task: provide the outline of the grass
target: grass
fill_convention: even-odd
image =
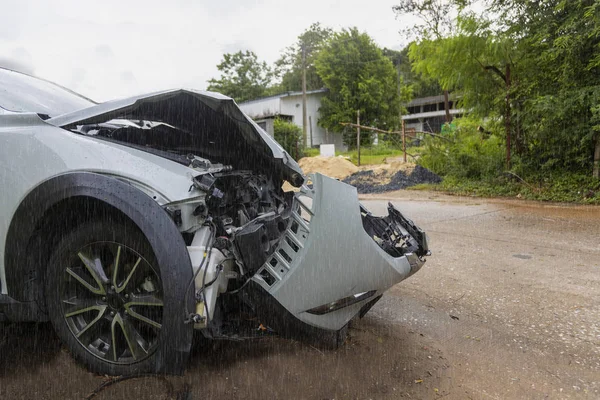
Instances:
[[[304,157],[311,157],[318,156],[320,153],[320,149],[318,148],[306,148],[304,151]]]
[[[386,158],[391,157],[397,157],[402,155],[402,152],[400,151],[395,152],[395,151],[383,154],[371,154],[365,151],[365,152],[361,151],[361,165],[366,165],[383,164]],[[358,155],[356,151],[351,152],[343,153],[343,155],[349,157],[351,162],[353,162],[356,166],[358,163]]]
[[[600,205],[600,181],[594,181],[591,177],[575,174],[564,174],[552,179],[543,180],[534,184],[530,183],[526,184],[516,181],[510,181],[506,179],[497,179],[489,181],[477,181],[461,179],[450,177],[445,177],[442,183],[434,185],[430,184],[424,184],[411,187],[410,190],[431,190],[460,195],[480,197],[509,197],[540,201],[563,202]]]
[[[403,155],[403,151],[399,148],[393,147],[384,143],[376,146],[362,147],[361,150],[361,165],[370,165],[383,164],[386,158],[396,157],[400,157]],[[336,151],[336,156],[341,156],[349,158],[351,162],[357,165],[358,161],[358,155],[356,149],[344,152]],[[311,157],[318,156],[321,151],[317,148],[306,148],[304,151],[304,157]],[[422,151],[423,147],[411,147],[413,146],[407,148],[407,153],[413,156],[419,156]],[[415,161],[414,157],[409,156],[407,161],[411,162]]]
[[[386,158],[399,157],[403,156],[403,151],[400,149],[379,145],[381,146],[376,146],[361,148],[361,165],[368,165],[383,164]],[[336,152],[336,155],[341,155],[347,157],[356,165],[358,162],[358,155],[356,150],[344,152]],[[414,156],[419,156],[421,147],[408,147],[406,152]],[[408,160],[410,162],[415,160],[409,155]]]

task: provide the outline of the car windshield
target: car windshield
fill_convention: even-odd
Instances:
[[[19,112],[33,112],[50,116],[56,116],[92,106],[96,104],[91,100],[84,97],[53,83],[21,73],[10,70],[0,68],[0,107],[6,111]]]

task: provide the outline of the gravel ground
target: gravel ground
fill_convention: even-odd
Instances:
[[[384,213],[388,199],[429,233],[433,254],[420,272],[390,290],[368,315],[351,327],[347,344],[335,351],[324,351],[301,343],[274,338],[242,343],[221,342],[208,346],[199,342],[184,377],[144,378],[119,383],[99,393],[96,399],[170,398],[297,399],[599,399],[600,392],[600,208],[546,205],[530,202],[459,198],[424,192],[399,192],[363,196],[363,203],[375,213]],[[82,399],[106,379],[90,373],[72,361],[46,324],[0,324],[0,399]]]
[[[410,174],[401,170],[388,177],[383,181],[380,175],[371,170],[365,170],[359,171],[346,178],[342,181],[356,187],[358,192],[362,194],[391,192],[419,184],[432,183],[440,183],[442,180],[438,175],[419,165],[417,165]]]

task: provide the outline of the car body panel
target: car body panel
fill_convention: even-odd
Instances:
[[[151,372],[182,373],[191,345],[193,330],[191,325],[185,324],[186,310],[193,309],[194,303],[192,298],[186,295],[186,284],[192,279],[192,267],[185,242],[171,218],[155,200],[127,183],[101,174],[86,172],[68,172],[46,180],[34,189],[21,204],[9,229],[10,235],[6,252],[7,282],[11,297],[0,295],[0,311],[12,321],[46,321],[51,310],[38,296],[45,295],[37,290],[44,280],[39,277],[46,275],[47,262],[42,262],[35,256],[37,248],[30,247],[31,232],[50,206],[59,202],[81,196],[101,202],[117,210],[128,218],[142,233],[150,245],[160,272],[163,291],[164,313],[162,323],[170,328],[170,332],[159,332],[164,337],[159,346],[164,356]],[[60,219],[54,218],[54,227],[60,227],[66,215],[58,215]],[[58,237],[69,233],[52,230]],[[7,307],[1,307],[6,300],[10,303]],[[40,241],[34,241],[33,246],[40,246]],[[32,278],[23,281],[23,277]]]
[[[149,153],[129,147],[72,133],[47,123],[32,113],[0,115],[0,168],[3,172],[0,176],[0,187],[11,189],[4,190],[0,200],[0,207],[4,212],[0,213],[0,254],[4,254],[7,230],[17,208],[28,193],[45,181],[61,174],[76,172],[93,172],[120,178],[131,183],[139,188],[146,188],[147,195],[151,189],[157,198],[166,203],[198,196],[196,189],[190,192],[191,178],[195,170]],[[5,283],[4,257],[0,257],[0,282]],[[8,294],[7,289],[3,283],[1,294]]]
[[[79,125],[86,125],[105,122],[121,118],[132,120],[147,120],[166,123],[188,132],[196,132],[199,126],[204,126],[205,142],[205,156],[220,158],[226,163],[235,165],[242,158],[240,154],[253,154],[254,158],[248,159],[244,164],[235,166],[241,169],[255,169],[259,164],[263,171],[273,173],[280,172],[281,176],[297,187],[302,183],[302,172],[299,166],[275,140],[240,110],[232,99],[217,93],[182,89],[164,91],[108,102],[49,119],[48,123],[68,129],[72,129]],[[229,144],[227,153],[222,150],[224,142]],[[228,123],[232,124],[226,129],[221,129]],[[237,154],[236,158],[231,154]]]
[[[289,228],[286,235],[295,245],[283,239],[273,257],[278,261],[274,267],[269,259],[264,267],[275,280],[270,286],[261,276],[261,270],[253,279],[259,283],[282,305],[303,322],[323,329],[340,330],[350,319],[356,315],[362,306],[395,284],[415,273],[424,264],[420,258],[413,254],[395,258],[385,252],[364,230],[356,188],[318,173],[311,176],[312,187],[304,186],[297,196],[297,201],[302,203],[300,212],[294,212],[293,218],[299,225],[296,233]],[[354,304],[324,315],[310,314],[308,310],[341,299],[374,290],[372,296]]]

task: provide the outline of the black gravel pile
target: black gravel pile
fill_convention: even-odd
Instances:
[[[438,175],[418,164],[413,171],[408,175],[403,171],[396,172],[391,178],[388,183],[382,184],[377,178],[372,170],[360,171],[349,176],[342,181],[356,187],[359,193],[378,193],[402,189],[419,184],[428,183],[440,183],[442,180]]]
[[[433,172],[419,165],[417,165],[410,175],[410,179],[417,183],[414,184],[429,183],[442,183],[442,178]]]

